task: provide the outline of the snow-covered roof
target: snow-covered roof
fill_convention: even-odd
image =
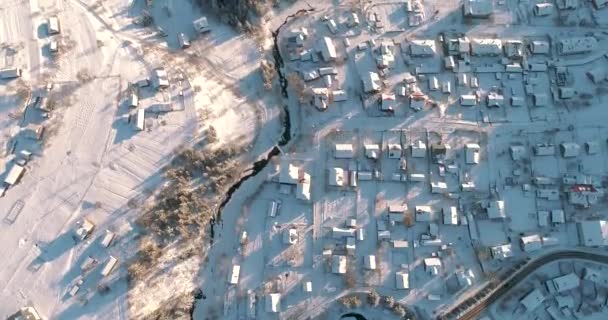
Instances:
[[[493,11],[493,2],[490,0],[464,0],[463,7],[464,12],[465,16],[476,17],[486,17],[491,15]]]
[[[470,41],[471,53],[472,55],[481,56],[497,56],[502,54],[502,43],[500,39],[483,39],[475,38]]]
[[[522,248],[525,252],[531,252],[539,250],[542,248],[542,241],[541,237],[537,234],[533,234],[533,235],[526,236],[522,236],[520,240]]]
[[[545,54],[549,53],[550,49],[550,45],[548,41],[544,41],[536,40],[531,42],[530,42],[529,46],[530,50],[533,54]]]
[[[569,274],[555,278],[548,281],[551,281],[556,292],[562,292],[573,289],[579,286],[580,284],[580,279],[577,274],[573,273],[569,273]]]
[[[477,103],[477,99],[476,95],[472,94],[464,94],[460,96],[460,104],[463,106],[475,106]]]
[[[578,227],[579,237],[583,246],[603,246],[608,245],[608,225],[607,221],[601,220],[595,220],[593,221],[582,221],[578,223]]]
[[[290,163],[282,163],[281,166],[279,176],[279,182],[285,184],[297,184],[299,179],[299,168],[296,166]]]
[[[543,302],[545,298],[541,291],[537,288],[536,288],[530,292],[521,300],[521,304],[526,308],[526,311],[530,312],[534,310],[543,303]]]
[[[409,275],[407,272],[401,271],[399,271],[395,273],[396,279],[396,288],[399,289],[409,289]]]
[[[449,225],[457,225],[458,223],[458,211],[456,206],[452,206],[448,207],[444,207],[443,210],[443,220],[444,224]]]
[[[376,268],[376,259],[375,255],[367,255],[365,256],[364,257],[364,265],[365,269],[371,270],[375,270]]]
[[[506,213],[504,201],[500,200],[496,201],[494,201],[490,202],[488,207],[487,210],[488,217],[491,219],[502,219],[506,218]]]
[[[308,173],[304,173],[303,178],[299,181],[297,185],[296,196],[297,199],[306,201],[310,201],[311,195],[310,191],[311,183],[311,177]]]
[[[332,258],[332,272],[336,274],[342,274],[346,273],[347,267],[347,257],[342,255],[333,255]]]
[[[436,45],[434,40],[414,40],[410,42],[410,55],[414,57],[419,57],[432,56],[436,54]]]
[[[365,93],[376,92],[380,90],[381,88],[381,81],[379,76],[378,73],[374,72],[367,72],[362,78],[363,88]]]
[[[480,148],[479,144],[471,143],[465,145],[465,162],[468,164],[478,164],[480,160]]]
[[[421,140],[418,140],[411,144],[411,147],[412,157],[417,158],[423,158],[426,156],[427,148],[426,144]]]
[[[563,210],[559,209],[555,209],[551,211],[551,217],[552,223],[565,223],[565,214]]]
[[[432,208],[429,206],[416,206],[415,208],[416,214],[416,218],[415,216],[416,221],[421,222],[427,222],[432,220],[433,216],[432,212]]]
[[[271,313],[275,313],[279,312],[280,308],[280,304],[281,294],[277,293],[267,294],[265,301],[265,308],[266,312]]]
[[[328,37],[324,37],[320,40],[318,44],[318,49],[321,54],[322,57],[325,62],[330,62],[336,59],[337,58],[337,54],[335,46],[332,39]]]
[[[25,170],[25,168],[17,164],[14,164],[7,175],[4,181],[6,183],[4,184],[13,185],[17,183],[18,183],[23,174]]]
[[[334,186],[344,186],[346,183],[346,178],[345,174],[344,169],[340,168],[331,168],[329,171],[329,185]]]
[[[491,247],[491,253],[493,258],[496,259],[505,259],[513,256],[512,246],[509,242],[509,244],[507,244]]]
[[[572,142],[566,142],[560,144],[560,150],[564,158],[576,157],[578,156],[580,152],[580,148],[581,148],[579,144]]]
[[[513,145],[509,147],[509,149],[512,160],[517,161],[522,159],[526,157],[527,156],[527,152],[526,148],[522,145]]]
[[[335,158],[352,158],[354,155],[353,145],[351,144],[336,144],[334,147],[334,154]]]
[[[592,37],[573,37],[559,40],[557,44],[557,50],[558,54],[563,55],[575,54],[588,52],[592,51],[596,49],[598,43],[596,38]]]

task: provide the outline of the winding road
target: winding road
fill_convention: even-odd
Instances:
[[[466,320],[475,319],[488,307],[498,300],[512,288],[521,282],[538,269],[545,265],[559,260],[570,259],[575,259],[606,264],[608,264],[608,254],[606,254],[578,249],[566,249],[564,250],[554,251],[529,261],[519,269],[511,274],[488,293],[485,289],[446,312],[436,318],[439,319],[453,319]]]

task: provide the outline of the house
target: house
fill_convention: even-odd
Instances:
[[[601,220],[591,220],[587,221],[582,221],[578,222],[577,227],[580,241],[583,246],[591,247],[604,246],[608,245],[608,225],[607,221]]]
[[[558,94],[560,99],[569,99],[573,98],[576,94],[576,92],[574,88],[570,87],[560,87],[558,90]]]
[[[551,220],[553,224],[561,224],[565,223],[565,214],[563,210],[559,209],[555,209],[551,211]]]
[[[495,92],[490,92],[487,96],[487,106],[491,108],[494,107],[501,107],[504,103],[504,96]]]
[[[283,243],[289,245],[295,244],[297,242],[298,238],[297,229],[296,229],[293,227],[283,231]]]
[[[299,176],[300,168],[290,163],[281,163],[280,167],[279,178],[279,183],[282,184],[291,184],[296,185],[299,181]]]
[[[522,145],[513,145],[509,147],[509,151],[512,159],[514,161],[518,161],[526,158],[527,157],[527,153],[526,148]]]
[[[303,177],[298,181],[296,189],[296,198],[300,200],[309,201],[310,201],[311,197],[311,191],[310,193],[311,183],[311,176],[307,173],[303,173]]]
[[[503,53],[502,44],[500,39],[477,38],[473,38],[470,43],[471,54],[475,56],[498,56]]]
[[[355,235],[356,229],[352,228],[345,228],[333,227],[332,230],[332,236],[337,239],[344,238],[352,237]]]
[[[303,292],[307,293],[311,293],[312,291],[312,283],[311,281],[307,281],[303,283]]]
[[[553,4],[549,3],[539,3],[534,6],[534,14],[537,16],[546,16],[550,15],[553,11]]]
[[[37,311],[34,307],[28,306],[30,307],[24,307],[19,310],[19,312],[12,316],[7,318],[7,320],[42,320],[42,319]]]
[[[265,311],[268,313],[278,313],[280,310],[280,304],[281,294],[279,293],[270,293],[272,294],[268,294],[265,298]]]
[[[525,103],[525,98],[517,96],[513,96],[510,98],[511,106],[514,107],[519,107],[524,105]]]
[[[364,257],[364,268],[368,270],[376,270],[376,259],[375,255],[367,255],[365,256]]]
[[[440,259],[436,257],[431,257],[433,258],[426,258],[423,260],[425,268],[426,271],[434,275],[438,274],[441,269],[442,265],[442,263]]]
[[[457,82],[459,86],[464,86],[464,87],[468,86],[468,79],[469,79],[466,73],[458,73],[457,76]]]
[[[452,70],[456,67],[456,63],[454,58],[453,56],[449,56],[444,58],[444,66],[446,70]]]
[[[414,110],[415,111],[419,111],[423,109],[426,104],[426,96],[423,95],[418,92],[415,92],[410,95],[410,108]]]
[[[556,188],[542,188],[544,189],[540,189],[536,190],[536,194],[537,198],[544,199],[551,201],[558,201],[559,199],[559,190]]]
[[[561,10],[577,9],[579,0],[557,0],[556,3],[557,3],[557,7]]]
[[[313,104],[319,111],[323,111],[327,109],[329,104],[329,89],[327,88],[312,88],[311,90],[312,92]]]
[[[333,168],[329,169],[329,185],[332,186],[339,186],[341,187],[346,185],[346,175],[344,169],[340,168]]]
[[[337,274],[342,274],[346,273],[347,269],[347,257],[342,255],[333,255],[332,258],[332,273]]]
[[[456,206],[452,206],[448,207],[445,207],[442,209],[443,213],[443,223],[446,225],[457,225],[458,223],[458,211]]]
[[[177,35],[178,41],[178,45],[179,43],[180,48],[184,49],[190,47],[191,44],[188,36],[184,33],[180,33]]]
[[[576,157],[579,155],[580,151],[580,145],[576,143],[570,142],[560,143],[560,149],[561,153],[564,158],[571,158]]]
[[[545,299],[545,298],[542,292],[537,288],[536,288],[529,292],[522,300],[521,298],[520,302],[525,308],[527,312],[531,312],[541,305]]]
[[[393,240],[392,242],[394,250],[395,249],[400,249],[409,248],[409,242],[406,240]]]
[[[590,281],[594,283],[603,287],[608,287],[608,280],[603,274],[603,273],[598,270],[593,268],[585,267],[583,270],[583,280]]]
[[[380,91],[382,87],[382,82],[377,72],[368,72],[362,77],[363,91],[366,93],[374,93]]]
[[[346,240],[345,248],[348,255],[354,255],[356,247],[356,242],[355,237],[347,237]]]
[[[396,279],[396,289],[402,289],[400,290],[409,289],[409,274],[403,271],[399,271],[395,273]]]
[[[445,157],[447,156],[447,152],[452,148],[447,143],[441,142],[437,142],[432,144],[431,145],[431,156],[436,159],[446,158]]]
[[[129,94],[128,105],[131,108],[137,108],[139,105],[139,98],[136,92],[132,92]]]
[[[529,48],[531,53],[534,54],[549,54],[550,50],[550,43],[547,41],[534,40],[529,43]]]
[[[436,194],[440,194],[447,193],[448,189],[447,187],[447,183],[443,182],[431,182],[431,189],[432,193]]]
[[[523,236],[520,238],[520,242],[522,250],[529,253],[532,252],[540,250],[542,247],[542,241],[541,237],[537,234],[527,236]]]
[[[195,30],[199,33],[206,33],[211,31],[208,21],[206,17],[202,17],[193,21],[193,25]]]
[[[228,279],[228,283],[234,285],[238,284],[238,282],[240,274],[240,265],[233,265]]]
[[[342,90],[333,90],[332,93],[333,101],[336,102],[346,101],[347,100],[347,96],[346,91]]]
[[[519,63],[510,63],[505,66],[505,72],[510,73],[522,73],[523,71],[522,65]]]
[[[436,55],[436,45],[434,40],[414,40],[410,42],[409,48],[410,50],[410,55],[413,57],[430,57]]]
[[[460,104],[463,106],[475,106],[477,103],[477,96],[473,94],[464,94],[460,96]]]
[[[365,144],[364,147],[365,155],[367,158],[377,160],[379,157],[380,153],[380,149],[379,145],[375,144]]]
[[[4,183],[8,186],[12,186],[18,183],[25,171],[24,167],[17,164],[14,164],[11,168],[11,169],[5,178]]]
[[[410,176],[409,181],[412,182],[424,182],[426,177],[425,174],[419,173],[411,173]]]
[[[162,68],[158,68],[154,70],[154,74],[156,79],[156,89],[164,89],[169,87],[169,82],[167,72]]]
[[[555,149],[554,145],[544,143],[546,144],[538,144],[533,147],[533,149],[535,156],[553,156],[555,153]]]
[[[61,30],[59,20],[57,16],[53,16],[49,18],[47,22],[47,31],[49,35],[59,34]]]
[[[106,232],[104,236],[101,240],[100,243],[102,246],[108,248],[111,243],[115,236],[116,235],[112,232],[108,230],[106,230]]]
[[[463,7],[463,13],[466,17],[477,18],[487,18],[493,14],[493,0],[464,0]]]
[[[473,283],[475,277],[474,273],[472,269],[469,269],[465,270],[460,270],[455,273],[457,281],[461,288],[463,288],[470,287]]]
[[[599,199],[603,194],[603,192],[590,184],[582,184],[578,183],[571,186],[568,190],[568,200],[570,204],[577,206],[581,206],[587,208],[591,205],[597,203]]]
[[[402,150],[401,145],[397,144],[388,144],[388,158],[391,159],[400,159],[402,155]]]
[[[429,83],[429,90],[433,91],[437,91],[439,88],[439,81],[437,77],[435,76],[431,76],[428,81]]]
[[[549,211],[541,210],[537,212],[538,218],[538,223],[539,227],[547,227],[548,225],[548,221],[550,213]]]
[[[586,142],[585,143],[585,149],[588,155],[592,155],[597,154],[600,150],[600,145],[598,141],[588,141]]]
[[[504,47],[505,55],[510,58],[519,58],[523,56],[523,52],[524,46],[523,42],[518,40],[507,40],[504,45]]]
[[[337,24],[334,19],[330,19],[326,21],[326,24],[328,29],[332,34],[336,34],[338,32],[337,25]]]
[[[533,97],[533,102],[535,107],[542,107],[547,106],[549,102],[549,98],[547,94],[535,93],[531,96]]]
[[[75,232],[77,238],[81,241],[85,239],[91,234],[95,227],[94,223],[89,220],[85,218],[78,225]]]
[[[507,244],[496,246],[490,248],[492,257],[495,259],[502,260],[512,257],[513,257],[512,245],[510,244],[511,243]]]
[[[503,200],[500,200],[496,201],[491,201],[486,209],[489,219],[503,219],[507,217],[504,201]]]
[[[411,144],[411,149],[412,157],[417,158],[424,158],[426,155],[427,151],[427,147],[425,143],[421,140],[417,140],[417,141]]]
[[[549,293],[552,294],[557,293],[561,293],[579,287],[580,283],[580,279],[576,273],[573,272],[566,275],[554,278],[545,282],[546,287]]]
[[[596,9],[598,9],[598,10],[607,6],[608,6],[608,0],[593,0],[593,3]]]
[[[479,144],[471,143],[467,143],[469,144],[465,144],[465,163],[468,164],[478,164],[480,161],[480,148]]]
[[[557,53],[560,55],[566,55],[586,53],[591,52],[597,49],[598,43],[596,38],[592,37],[575,37],[571,38],[562,39],[557,42]]]
[[[432,208],[429,206],[417,206],[415,207],[415,211],[416,215],[415,218],[417,222],[429,222],[433,220]]]
[[[381,97],[381,110],[384,111],[390,111],[390,112],[394,111],[395,107],[395,95],[393,94],[382,94]]]
[[[318,51],[319,51],[324,62],[331,62],[336,60],[337,56],[337,51],[332,39],[328,37],[323,37],[318,43]]]
[[[111,256],[108,259],[108,260],[101,271],[101,275],[105,277],[109,275],[112,271],[116,265],[118,261],[115,257]]]
[[[22,76],[22,69],[20,68],[7,68],[3,69],[0,69],[0,79],[11,79],[18,78]]]
[[[336,144],[334,148],[334,157],[337,159],[349,159],[353,158],[354,154],[354,152],[352,144]]]

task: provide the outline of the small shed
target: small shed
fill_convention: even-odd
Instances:
[[[431,182],[431,189],[432,193],[437,194],[442,194],[447,192],[448,190],[447,183],[443,182]]]
[[[116,265],[118,261],[115,257],[111,256],[110,256],[108,260],[104,266],[101,272],[101,275],[104,276],[104,277],[109,275],[112,271]]]
[[[416,142],[412,143],[411,147],[412,157],[417,158],[424,158],[426,155],[427,151],[427,147],[425,143],[421,140],[417,140]]]
[[[465,145],[465,160],[466,164],[478,164],[480,161],[480,148],[479,144],[473,143],[469,143]]]
[[[579,155],[580,151],[580,145],[576,143],[572,142],[565,142],[560,144],[560,151],[561,153],[564,158],[571,158],[576,157]]]
[[[417,222],[429,222],[433,220],[432,208],[429,206],[416,206],[415,208],[416,216],[415,218]]]
[[[11,186],[17,184],[23,175],[25,171],[24,167],[17,164],[14,164],[5,178],[4,183],[9,186]]]
[[[347,269],[347,257],[342,255],[333,255],[332,258],[332,273],[338,274],[342,274],[346,273]]]
[[[395,273],[396,277],[396,289],[405,290],[405,289],[409,289],[409,274],[403,271],[399,271]]]
[[[600,150],[600,145],[598,141],[588,141],[586,142],[585,143],[585,148],[588,155],[592,155],[597,154]]]
[[[565,214],[563,210],[559,209],[555,209],[551,211],[551,220],[553,224],[561,224],[565,223]]]
[[[520,239],[520,243],[523,251],[528,252],[532,252],[540,250],[542,247],[542,241],[541,237],[537,234],[533,234],[533,235],[526,236],[522,236]]]
[[[460,96],[460,104],[463,106],[475,106],[477,103],[477,96],[473,94],[464,94]]]
[[[229,278],[228,282],[231,284],[236,285],[238,282],[240,274],[240,265],[234,265],[232,268]]]
[[[280,310],[280,304],[281,294],[277,293],[271,293],[273,294],[268,294],[265,299],[265,308],[266,312],[271,313],[278,313]]]
[[[537,16],[546,16],[550,15],[553,11],[553,4],[549,3],[539,3],[535,5],[534,10],[534,14]]]
[[[456,206],[451,206],[449,207],[445,207],[441,210],[443,210],[443,220],[444,224],[449,225],[457,225],[458,223],[458,211]]]
[[[397,159],[401,158],[402,154],[402,149],[401,145],[397,144],[388,144],[388,158],[391,159]]]
[[[364,268],[368,270],[376,270],[376,259],[375,255],[367,255],[365,256],[364,257]]]
[[[334,154],[335,158],[340,159],[349,159],[353,158],[354,154],[354,152],[352,144],[336,144],[334,150]]]
[[[513,161],[518,161],[526,158],[527,154],[526,148],[522,145],[513,145],[509,147],[510,154]]]
[[[346,184],[346,177],[345,170],[341,168],[331,168],[329,171],[329,185],[332,186],[345,186]]]
[[[380,149],[379,145],[375,144],[365,144],[364,146],[365,156],[370,159],[378,159],[380,154]]]

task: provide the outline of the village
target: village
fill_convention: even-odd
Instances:
[[[608,64],[605,33],[599,27],[582,31],[550,27],[546,17],[567,13],[577,2],[527,3],[526,21],[537,28],[521,25],[497,26],[487,21],[504,16],[494,1],[468,0],[451,12],[467,23],[460,26],[436,16],[438,6],[410,0],[403,4],[372,4],[363,12],[348,9],[304,15],[285,24],[279,43],[291,92],[289,100],[296,119],[302,123],[300,143],[275,161],[259,191],[245,205],[242,221],[234,228],[240,244],[227,272],[223,317],[301,319],[359,314],[367,318],[444,319],[476,319],[484,314],[469,315],[466,298],[540,257],[568,249],[595,251],[608,243],[605,194],[608,129],[601,120]],[[607,293],[600,265],[587,266],[564,260],[558,270],[546,267],[545,280],[531,289],[485,310],[486,319],[512,319],[515,315],[529,319],[601,319],[605,314]],[[596,16],[608,17],[602,0],[579,5]]]
[[[243,83],[226,68],[242,74],[259,73],[253,40],[237,46],[223,37],[238,38],[221,22],[169,0],[164,7],[140,0],[137,18],[108,18],[117,5],[100,18],[94,9],[75,4],[67,10],[90,16],[80,32],[87,35],[106,28],[106,36],[88,39],[68,30],[77,18],[50,10],[34,20],[24,51],[6,54],[0,72],[2,103],[16,106],[0,128],[3,135],[0,204],[4,217],[1,231],[16,249],[5,248],[7,275],[0,275],[0,287],[7,305],[0,305],[0,315],[15,319],[127,318],[127,298],[127,260],[137,237],[133,214],[143,206],[142,194],[150,196],[152,186],[163,182],[161,167],[169,166],[179,147],[203,137],[218,149],[241,148],[252,152],[236,161],[259,163],[269,149],[266,165],[238,183],[222,205],[212,229],[215,237],[188,286],[196,295],[191,319],[604,319],[608,311],[608,279],[605,274],[608,240],[608,128],[605,109],[608,81],[608,0],[449,0],[408,0],[401,2],[355,2],[337,5],[299,2],[273,21],[276,70],[285,100],[270,107],[257,75]],[[183,59],[176,63],[137,40],[144,35],[163,43]],[[241,59],[214,60],[194,54],[205,43],[216,45],[215,56],[234,49]],[[274,142],[280,124],[289,141]],[[184,280],[164,280],[166,293]],[[63,68],[52,78],[42,75],[59,65]],[[205,60],[202,71],[189,64]],[[40,236],[33,229],[50,225]],[[23,83],[36,82],[30,89]]]

